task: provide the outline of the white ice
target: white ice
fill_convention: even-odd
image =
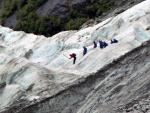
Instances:
[[[143,2],[124,12],[113,18],[110,18],[92,27],[85,28],[78,31],[64,31],[57,34],[51,37],[47,38],[43,36],[39,36],[32,34],[27,34],[21,31],[14,31],[8,28],[0,26],[0,86],[6,82],[6,86],[2,94],[0,94],[0,107],[6,106],[12,102],[12,99],[18,98],[19,94],[25,91],[33,85],[33,93],[32,91],[28,94],[29,100],[33,100],[38,97],[38,93],[39,89],[45,90],[44,87],[49,87],[51,92],[48,92],[48,95],[55,93],[62,88],[66,87],[59,84],[68,84],[76,80],[76,79],[84,77],[96,72],[102,68],[106,65],[111,63],[115,60],[119,58],[127,53],[140,46],[147,41],[150,40],[150,30],[147,28],[150,28],[150,0],[147,0]],[[98,43],[99,40],[104,40],[109,44],[107,48],[101,49],[99,47],[99,43],[97,48],[93,50],[93,41],[96,41]],[[69,59],[69,53],[77,53],[77,58],[76,63],[77,64],[73,65],[73,59]],[[120,43],[114,44],[110,44],[110,40],[115,37]],[[88,52],[84,57],[82,54],[84,45],[88,48]],[[55,74],[55,76],[52,76],[51,72],[60,73],[68,73],[71,75],[63,74]],[[29,54],[29,58],[25,58],[25,55],[31,50],[33,51]],[[12,90],[10,94],[4,95],[10,91],[8,90]],[[2,101],[6,100],[7,97],[7,100],[4,104]],[[17,96],[14,96],[17,92]],[[48,85],[51,83],[53,85]]]

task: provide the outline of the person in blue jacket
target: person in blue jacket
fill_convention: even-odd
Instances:
[[[84,45],[83,50],[83,57],[86,53],[87,55],[87,49]]]
[[[100,40],[99,43],[101,49],[104,48],[103,43],[104,42]]]
[[[104,40],[103,42],[103,46],[104,48],[108,46],[108,42],[107,44]]]
[[[115,39],[111,39],[111,44],[116,43],[118,43],[118,40],[114,38]]]

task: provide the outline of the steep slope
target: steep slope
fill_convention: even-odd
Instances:
[[[144,45],[127,54],[111,64],[106,66],[102,69],[96,73],[86,78],[81,80],[78,84],[71,86],[63,91],[60,92],[56,95],[43,100],[44,101],[37,102],[35,100],[35,104],[31,103],[28,105],[24,106],[20,104],[13,107],[7,111],[1,113],[58,113],[150,113],[150,94],[149,90],[150,84],[150,78],[149,76],[150,72],[149,67],[150,69],[150,45],[149,47],[150,42],[148,42]]]
[[[149,58],[150,22],[150,0],[148,0],[139,4],[117,16],[113,18],[110,18],[92,27],[85,28],[78,31],[65,31],[48,38],[31,34],[27,34],[23,32],[17,32],[8,28],[0,27],[0,102],[0,112],[5,113],[47,113],[51,112],[56,113],[114,113],[118,112],[119,113],[130,111],[134,113],[136,110],[141,113],[144,112],[149,112]],[[97,48],[93,50],[93,41],[98,41],[101,40],[105,40],[110,45],[104,49]],[[72,60],[68,59],[70,53],[73,52],[77,53],[77,61],[75,65],[72,64]],[[82,56],[82,47],[84,46],[88,47],[88,53],[84,56]],[[110,44],[110,39],[114,37],[120,41],[116,44]]]

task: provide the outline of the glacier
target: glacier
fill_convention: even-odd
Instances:
[[[150,38],[150,0],[147,0],[143,2],[122,13],[115,17],[108,18],[108,19],[96,25],[86,28],[80,30],[68,31],[64,31],[57,34],[51,37],[40,36],[32,33],[28,34],[22,31],[14,31],[11,29],[1,26],[0,27],[0,112],[4,112],[8,110],[14,106],[18,104],[29,105],[33,105],[48,98],[53,97],[59,93],[71,87],[71,86],[79,84],[103,69],[108,65],[113,63],[124,56],[137,48],[141,47],[145,45],[149,42]],[[111,113],[105,109],[107,105],[101,110],[103,108],[96,109],[90,112],[90,105],[91,107],[95,98],[91,97],[90,94],[86,98],[92,98],[87,100],[83,106],[76,112],[72,111],[62,112],[63,113],[103,113],[99,111],[103,111],[105,113]],[[100,40],[106,41],[109,45],[105,48],[100,50],[99,46],[94,49],[93,46],[93,41],[97,42]],[[75,65],[72,64],[72,59],[69,59],[69,53],[77,53],[77,60]],[[109,75],[102,83],[101,81],[95,86],[94,90],[95,89],[99,88],[103,83],[114,84],[109,81]],[[120,43],[114,44],[110,44],[110,40],[115,37]],[[84,45],[88,48],[88,52],[84,57],[82,54]],[[97,92],[93,94],[98,96],[101,92]],[[109,92],[103,96],[109,97]],[[16,113],[23,113],[23,111],[17,111]],[[48,113],[46,112],[40,112],[35,113]],[[59,113],[59,111],[52,112],[55,113]],[[126,83],[122,83],[122,87]]]

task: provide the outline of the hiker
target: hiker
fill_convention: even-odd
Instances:
[[[97,48],[97,44],[94,40],[93,42],[94,46],[93,48]]]
[[[103,47],[104,49],[103,42],[101,40],[99,42],[101,50]]]
[[[83,56],[87,53],[87,49],[84,45],[83,50]]]
[[[111,44],[116,43],[118,43],[118,40],[116,39],[111,39]]]
[[[103,45],[104,48],[108,46],[108,45],[104,40]]]
[[[101,41],[99,41],[100,47],[102,49],[108,46],[108,45],[109,44],[104,41],[99,40]]]
[[[32,54],[33,54],[33,50],[31,49],[30,49],[25,53],[24,57],[28,59],[29,59]]]
[[[70,53],[70,58],[68,59],[72,59],[73,57],[73,64],[75,64],[76,60],[76,55],[77,54],[73,53],[71,55]]]

